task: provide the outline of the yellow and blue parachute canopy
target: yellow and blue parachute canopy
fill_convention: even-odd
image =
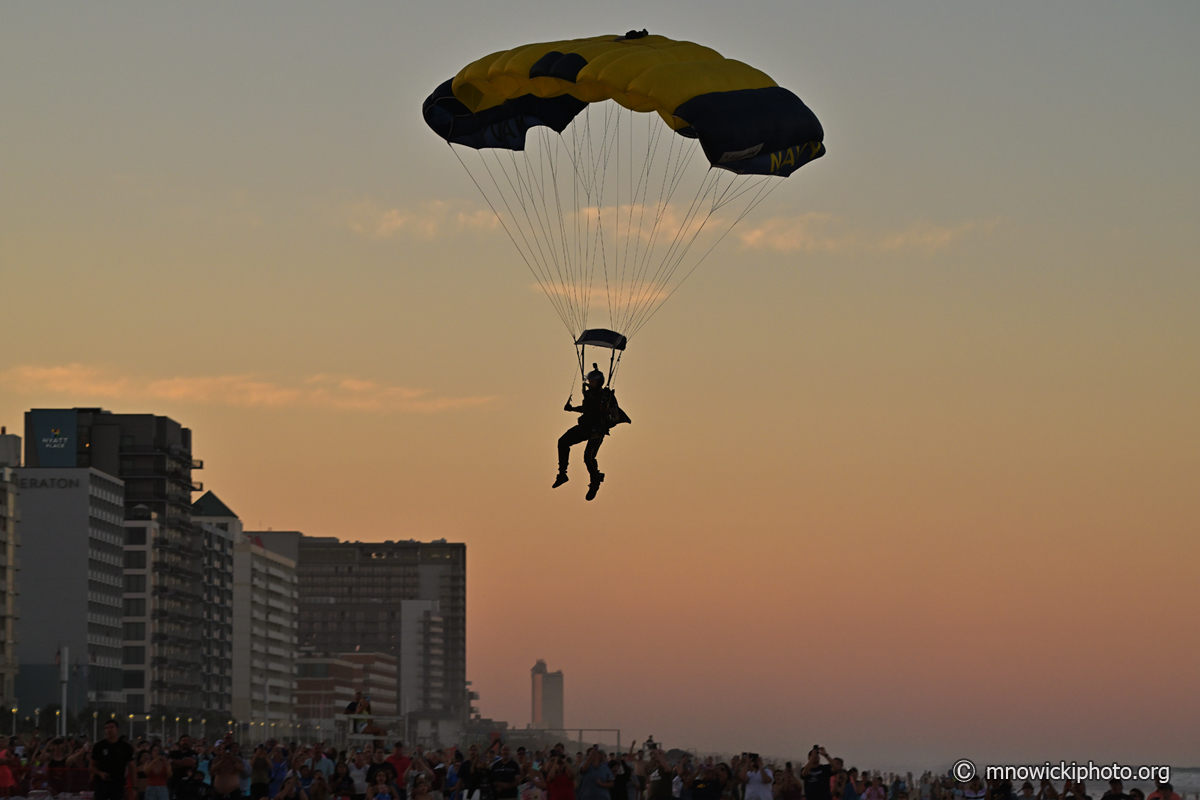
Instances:
[[[736,173],[786,176],[802,165],[824,154],[822,126],[811,110],[792,92],[778,85],[762,71],[699,44],[633,31],[626,34],[531,44],[487,55],[463,67],[456,76],[437,87],[422,106],[426,123],[446,141],[478,149],[495,148],[523,151],[527,130],[542,125],[561,133],[588,104],[612,101],[635,112],[656,112],[673,131],[699,141],[710,164]]]

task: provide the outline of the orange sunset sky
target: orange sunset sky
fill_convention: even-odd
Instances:
[[[1046,4],[547,3],[453,0],[438,3],[2,4],[0,16],[0,423],[19,433],[29,407],[91,406],[168,415],[193,429],[203,479],[252,528],[294,529],[355,540],[447,538],[468,543],[468,671],[484,714],[521,726],[529,721],[528,671],[538,657],[565,673],[568,725],[621,729],[624,742],[651,734],[669,746],[796,756],[816,741],[860,767],[943,767],[965,755],[980,763],[1075,758],[1186,766],[1200,762],[1200,235],[1200,4]],[[571,342],[501,230],[468,222],[487,209],[450,151],[421,121],[421,100],[468,61],[520,43],[637,29],[703,43],[760,67],[811,105],[825,126],[828,156],[801,169],[739,226],[631,344],[616,389],[634,424],[616,429],[599,454],[608,481],[590,504],[577,452],[573,482],[552,493],[555,439],[574,419],[561,410],[574,372]]]

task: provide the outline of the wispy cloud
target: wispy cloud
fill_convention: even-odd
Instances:
[[[346,213],[347,223],[350,229],[356,233],[376,239],[386,239],[405,236],[431,240],[450,233],[473,230],[478,231],[499,230],[499,223],[494,213],[489,209],[462,202],[430,201],[404,208],[396,207],[388,208],[370,199],[364,199],[349,206]]]
[[[707,220],[704,214],[688,213],[689,208],[672,203],[652,203],[597,206],[582,206],[576,209],[562,208],[562,219],[547,209],[531,210],[532,218],[511,214],[512,207],[498,206],[509,229],[519,236],[523,233],[532,239],[548,239],[558,243],[564,232],[569,240],[578,237],[590,247],[595,243],[597,229],[602,229],[609,246],[621,246],[626,239],[640,239],[644,243],[655,241],[667,247],[677,237],[688,239],[701,229],[722,230],[722,218],[715,216]],[[470,231],[502,234],[501,222],[494,211],[486,205],[461,201],[428,201],[405,207],[387,207],[369,198],[348,205],[345,212],[346,223],[354,233],[378,239],[408,237],[429,240]],[[538,213],[548,214],[544,221]]]
[[[28,365],[14,367],[0,374],[0,382],[10,391],[22,394],[47,394],[64,396],[72,403],[83,404],[93,401],[124,400],[169,400],[182,403],[250,408],[320,408],[333,410],[389,413],[398,412],[428,413],[486,405],[494,401],[495,396],[446,397],[432,394],[429,390],[390,385],[356,378],[318,374],[295,384],[272,382],[249,374],[156,378],[115,375],[102,369],[78,364],[47,367]]]
[[[916,223],[904,229],[879,233],[853,229],[845,220],[826,213],[809,212],[798,216],[772,217],[757,225],[738,231],[739,238],[745,248],[781,252],[799,252],[841,254],[864,252],[871,253],[886,253],[912,251],[933,254],[969,236],[990,233],[998,222],[994,220],[980,222],[970,221],[953,226],[946,226],[925,222]]]
[[[933,254],[969,237],[989,234],[999,221],[966,221],[951,226],[922,221],[897,230],[872,231],[853,226],[852,222],[829,213],[809,212],[797,215],[774,216],[752,225],[743,224],[734,230],[744,248],[763,251],[844,254],[864,253],[883,254],[905,252]],[[559,240],[562,232],[570,243],[578,236],[588,249],[599,241],[595,231],[603,229],[605,246],[617,254],[636,252],[652,243],[657,247],[669,247],[673,241],[688,241],[697,234],[705,220],[703,215],[689,216],[682,207],[669,203],[602,206],[583,206],[573,211],[564,211],[563,227],[556,222],[550,227],[528,229],[528,220],[505,217],[511,231],[532,241],[545,239],[556,247],[565,246]],[[430,201],[407,207],[386,207],[369,198],[348,206],[346,219],[351,231],[376,239],[406,237],[430,240],[470,232],[501,234],[501,223],[491,208],[464,201]],[[705,234],[724,232],[729,221],[713,216],[704,227]],[[627,243],[636,241],[638,250],[630,250]]]
[[[829,214],[811,212],[795,217],[773,217],[754,227],[740,230],[737,235],[746,248],[784,252],[793,251],[839,253],[846,252],[856,246],[855,238],[850,234],[838,231],[839,226],[833,216]]]

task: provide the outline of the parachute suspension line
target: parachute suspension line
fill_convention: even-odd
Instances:
[[[621,105],[615,104],[606,104],[604,136],[596,162],[595,175],[599,182],[595,189],[594,201],[592,206],[595,210],[596,218],[596,232],[592,266],[589,276],[589,284],[594,273],[596,251],[598,251],[605,280],[605,289],[611,325],[613,304],[612,295],[613,290],[608,267],[608,247],[603,218],[606,197],[609,186],[609,164],[615,163],[616,174],[612,183],[617,187],[613,191],[619,198],[620,179],[619,172],[620,162],[619,153]],[[614,215],[614,219],[619,219],[619,215]]]
[[[482,165],[487,172],[498,194],[510,216],[512,224],[517,230],[526,245],[527,250],[522,251],[519,245],[514,244],[531,265],[536,264],[538,273],[539,283],[559,313],[566,326],[571,327],[569,308],[549,288],[552,283],[552,278],[540,248],[535,249],[529,242],[529,236],[536,237],[524,199],[513,184],[511,176],[503,168],[503,164],[498,154],[493,153],[497,169],[502,171],[514,196],[511,203],[487,161],[485,151],[478,151]],[[530,228],[528,237],[517,215],[512,208],[513,203],[519,202]],[[506,224],[501,217],[502,224]]]
[[[648,303],[640,309],[640,314],[629,324],[628,337],[637,332],[669,298],[707,257],[720,241],[775,188],[776,184],[764,194],[762,190],[771,176],[764,176],[754,183],[748,180],[742,180],[739,188],[735,191],[734,186],[739,184],[739,180],[747,177],[733,175],[723,189],[720,189],[720,174],[709,189],[714,189],[709,212],[701,222],[695,233],[681,249],[679,254],[656,283],[665,287],[671,280],[686,254],[713,213],[734,200],[750,192],[758,190],[735,220],[696,262],[666,296],[661,298],[657,304]]]
[[[523,189],[519,189],[520,174],[512,151],[507,151],[513,164],[513,175],[507,170],[498,152],[493,152],[497,168],[503,175],[514,196],[514,202],[520,206],[529,229],[529,237],[525,236],[524,229],[505,198],[506,206],[513,215],[515,224],[522,233],[522,237],[529,247],[530,255],[541,269],[550,294],[555,297],[555,302],[562,308],[564,315],[570,320],[566,323],[570,327],[575,326],[571,306],[552,289],[554,283],[547,257],[542,245],[542,240],[545,236],[544,226],[542,239],[537,236],[537,227],[534,223]],[[484,155],[485,151],[480,151],[482,160],[501,196],[505,196],[503,190],[491,170]],[[533,245],[528,244],[530,238],[534,241]]]
[[[634,314],[634,320],[638,319],[656,301],[661,299],[661,293],[666,287],[675,271],[713,214],[711,204],[707,214],[696,223],[710,196],[719,190],[721,174],[714,170],[709,170],[670,246],[652,276],[651,284],[655,289],[655,294],[645,297],[646,303],[640,303]]]
[[[582,145],[579,140],[580,127],[573,124],[571,128],[572,136],[572,146],[568,156],[571,162],[572,176],[572,196],[574,212],[572,216],[574,257],[572,263],[573,274],[581,274],[580,267],[582,260],[580,229],[581,222],[578,210],[580,206],[580,188],[579,173],[580,149]],[[590,117],[585,111],[584,118],[584,127],[587,128]],[[560,140],[565,148],[565,142],[560,135]],[[586,299],[584,317],[587,316]]]
[[[769,177],[743,176],[704,164],[706,170],[692,169],[699,142],[676,134],[652,114],[646,114],[644,129],[638,113],[613,103],[587,105],[572,123],[570,136],[535,125],[527,131],[526,148],[520,152],[485,147],[477,151],[488,178],[476,174],[456,149],[452,149],[574,340],[588,325],[598,270],[603,272],[609,327],[632,339],[742,219],[770,194]],[[713,226],[726,228],[697,259],[691,252]],[[609,382],[615,378],[622,354],[610,353]],[[586,355],[582,347],[577,351],[582,376],[586,379]],[[736,203],[740,213],[722,211]],[[493,189],[484,189],[489,178]]]
[[[596,177],[599,166],[595,151],[591,114],[592,105],[589,105],[585,141],[588,157],[585,163],[591,165],[591,175],[584,170],[580,173],[585,179],[584,188],[587,205],[584,213],[585,221],[584,258],[580,261],[581,280],[587,286],[589,307],[591,298],[590,294],[595,262],[595,238],[591,209],[597,202],[595,197]],[[607,131],[607,122],[610,110],[606,105],[605,110],[605,131]],[[581,212],[577,207],[576,214]]]
[[[639,173],[636,188],[634,184],[634,135],[635,115],[631,111],[629,130],[629,191],[627,223],[626,228],[627,232],[622,256],[619,260],[617,307],[609,314],[616,329],[622,327],[626,305],[636,287],[630,283],[630,239],[636,239],[633,261],[636,262],[642,238],[646,196],[658,139],[656,135],[661,133],[662,126],[651,130],[651,115],[647,114],[646,152],[642,159],[642,168]],[[639,209],[636,236],[633,221],[635,206]]]
[[[574,373],[574,368],[573,366],[571,371],[572,377],[569,386],[569,398],[568,403],[570,402],[570,398],[573,398],[573,392],[575,384],[574,382],[575,378]]]
[[[594,146],[592,134],[591,104],[583,112],[583,125],[572,124],[572,149],[570,155],[572,163],[572,187],[574,203],[575,255],[574,280],[583,299],[583,318],[586,319],[590,311],[591,287],[591,265],[594,259],[591,213],[584,210],[590,208],[595,180],[595,165],[590,176],[585,165],[594,165]],[[580,202],[580,192],[586,205]],[[583,161],[586,150],[587,162]]]
[[[562,141],[561,136],[551,141],[548,131],[544,127],[541,131],[544,150],[548,153],[547,161],[549,165],[558,219],[559,235],[562,251],[562,257],[571,283],[570,287],[564,286],[564,290],[570,288],[578,300],[578,288],[575,284],[568,243],[559,184],[558,157],[558,147]],[[586,328],[586,308],[581,323]]]
[[[610,305],[608,309],[610,324],[614,318],[614,311],[619,306],[621,294],[620,262],[621,222],[622,216],[621,201],[623,186],[623,178],[621,174],[624,164],[622,149],[623,120],[622,107],[617,107],[617,126],[615,140],[615,173],[612,202],[614,231],[613,240],[613,260],[612,264],[615,295],[610,301]],[[632,120],[634,112],[629,110],[628,117]],[[626,240],[630,232],[627,227]],[[629,146],[626,151],[632,150]]]
[[[581,328],[586,328],[587,320],[587,308],[570,256],[570,250],[567,240],[567,232],[560,191],[559,180],[558,147],[562,141],[561,136],[552,140],[548,132],[544,127],[541,131],[543,147],[548,154],[546,161],[549,167],[558,223],[558,234],[569,283],[563,291],[569,291],[574,299],[575,307],[581,311],[579,322]]]
[[[674,273],[702,231],[714,212],[708,197],[716,194],[720,188],[721,171],[710,169],[699,191],[666,255],[660,263],[653,276],[653,285],[660,287],[659,292],[664,291]],[[653,300],[666,299],[655,296],[638,308],[631,326],[640,328],[640,319],[653,304]],[[698,218],[707,201],[710,207],[707,214],[696,224]],[[712,180],[708,180],[709,176],[714,176]]]
[[[742,212],[735,220],[708,249],[684,276],[661,303],[639,322],[633,330],[635,332],[645,325],[682,285],[735,226],[739,223],[773,192],[783,181],[776,181],[766,188],[773,176],[762,176],[755,194]]]
[[[450,148],[491,209],[520,255],[541,289],[550,301],[565,326],[571,331],[567,316],[541,279],[537,271],[521,249],[508,226],[483,188],[451,144]],[[576,335],[572,331],[572,336]]]
[[[645,213],[650,185],[651,167],[657,155],[663,129],[662,124],[652,128],[652,120],[651,115],[647,115],[647,145],[646,168],[643,175],[643,182],[641,187],[642,199],[639,209],[638,227],[639,235],[635,244],[633,261],[635,268],[640,261],[639,256],[642,246],[645,217]],[[664,168],[664,186],[665,184],[666,171],[670,163],[669,157],[668,163]],[[636,283],[630,283],[631,294],[636,287]],[[671,136],[672,140],[679,137]]]
[[[513,176],[516,182],[514,186],[519,186],[522,198],[528,195],[529,203],[522,201],[522,207],[526,209],[528,219],[528,205],[533,207],[533,214],[541,231],[541,237],[537,237],[537,231],[533,231],[533,238],[538,243],[539,253],[543,255],[543,260],[552,261],[558,280],[555,294],[561,294],[564,284],[564,278],[550,222],[548,206],[545,201],[544,174],[540,177],[534,175],[532,166],[529,161],[527,151],[523,151],[524,167],[524,176],[513,151],[508,151],[513,165]],[[543,238],[545,241],[545,253],[543,253]],[[535,195],[534,186],[538,191]]]
[[[613,304],[608,272],[607,257],[607,247],[604,239],[603,222],[603,210],[605,186],[607,182],[608,168],[613,149],[608,140],[610,117],[608,104],[606,104],[604,139],[600,153],[603,159],[603,168],[597,168],[597,174],[601,180],[595,203],[597,223],[597,240],[601,258],[601,264],[605,280],[605,291],[610,313],[610,323]],[[619,145],[619,126],[621,106],[613,103],[616,107],[616,113],[617,119],[613,125],[617,141]],[[619,189],[619,156],[617,157],[618,171],[617,181]]]
[[[650,237],[643,255],[635,269],[632,284],[637,290],[627,309],[626,318],[622,323],[627,328],[629,319],[635,314],[644,294],[654,288],[652,283],[646,282],[646,274],[657,246],[662,229],[662,223],[670,209],[671,201],[680,185],[696,149],[695,143],[689,143],[676,136],[671,136],[667,162],[664,168],[663,180]],[[681,140],[677,151],[675,142],[677,138]]]
[[[652,304],[656,297],[665,287],[665,281],[669,279],[668,266],[678,253],[680,259],[686,255],[686,248],[680,253],[681,245],[686,241],[689,229],[693,224],[702,206],[702,202],[712,191],[718,180],[710,180],[714,172],[710,169],[705,175],[698,189],[673,236],[671,242],[648,281],[643,281],[630,315],[635,319],[641,310],[642,306]],[[698,228],[694,234],[700,233]]]

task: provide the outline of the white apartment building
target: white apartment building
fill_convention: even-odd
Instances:
[[[233,688],[232,700],[233,716],[237,723],[262,726],[269,735],[273,725],[276,733],[295,724],[295,711],[298,604],[296,565],[293,560],[265,548],[258,537],[243,535],[234,548],[232,652]]]

